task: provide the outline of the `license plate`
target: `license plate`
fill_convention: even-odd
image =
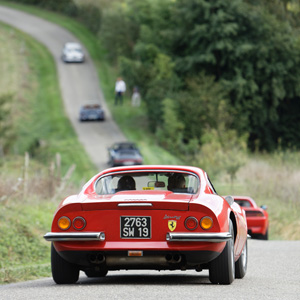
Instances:
[[[98,118],[97,114],[90,114],[89,117],[90,120],[94,120]]]
[[[124,161],[123,165],[126,166],[134,165],[134,161]]]
[[[134,238],[135,239],[150,239],[151,237],[151,217],[147,216],[121,216],[120,222],[121,228],[121,238],[126,239]]]

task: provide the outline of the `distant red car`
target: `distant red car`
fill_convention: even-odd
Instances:
[[[51,253],[52,277],[57,284],[75,283],[78,279],[80,269],[89,277],[103,277],[110,271],[126,269],[181,270],[193,269],[199,272],[203,269],[209,269],[209,279],[212,283],[229,284],[236,278],[243,278],[246,272],[248,256],[247,247],[247,228],[245,212],[230,196],[223,198],[217,194],[206,173],[202,169],[182,166],[142,165],[138,166],[116,167],[102,171],[85,184],[79,195],[71,195],[61,202],[54,216],[51,232],[45,234],[44,239],[52,242]]]
[[[236,202],[245,210],[246,214],[247,223],[248,227],[248,231],[249,235],[253,238],[257,238],[265,240],[268,240],[268,234],[269,222],[267,208],[268,207],[264,206],[259,207],[251,197],[241,196],[233,196],[235,201]]]

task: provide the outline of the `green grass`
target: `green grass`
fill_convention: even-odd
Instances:
[[[42,235],[49,230],[51,223],[51,217],[57,204],[56,203],[46,202],[39,203],[39,200],[34,206],[31,199],[30,203],[22,203],[22,201],[14,202],[1,207],[0,216],[0,252],[1,256],[0,267],[0,283],[6,283],[27,280],[37,278],[44,276],[51,276],[50,263],[50,249],[48,243],[41,239]]]
[[[1,70],[5,71],[5,76],[1,76],[0,83],[0,95],[11,94],[13,101],[9,104],[13,120],[15,136],[11,152],[0,158],[0,283],[20,281],[47,276],[51,276],[50,267],[50,243],[46,242],[42,237],[51,227],[52,218],[59,201],[68,195],[78,192],[79,186],[95,174],[96,169],[86,154],[65,114],[53,58],[45,47],[37,42],[29,36],[4,24],[0,24],[0,40],[6,43],[1,43],[0,64]],[[59,180],[74,163],[76,168],[68,182],[64,191],[59,195],[55,189],[59,186]],[[24,174],[25,170],[24,159],[24,151],[32,150],[28,168],[28,192],[25,194]],[[61,158],[61,166],[55,161],[58,152]],[[50,165],[55,165],[51,176]],[[50,192],[49,185],[53,186]],[[22,178],[21,183],[17,178]]]

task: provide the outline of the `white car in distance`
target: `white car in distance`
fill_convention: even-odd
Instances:
[[[81,63],[84,62],[85,58],[85,57],[84,53],[80,44],[75,42],[69,42],[64,45],[62,53],[62,60],[66,63],[73,62],[77,62]]]

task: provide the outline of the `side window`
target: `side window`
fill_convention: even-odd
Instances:
[[[107,176],[102,178],[96,182],[95,190],[98,195],[102,195],[113,194],[115,191],[113,184],[112,176]]]

